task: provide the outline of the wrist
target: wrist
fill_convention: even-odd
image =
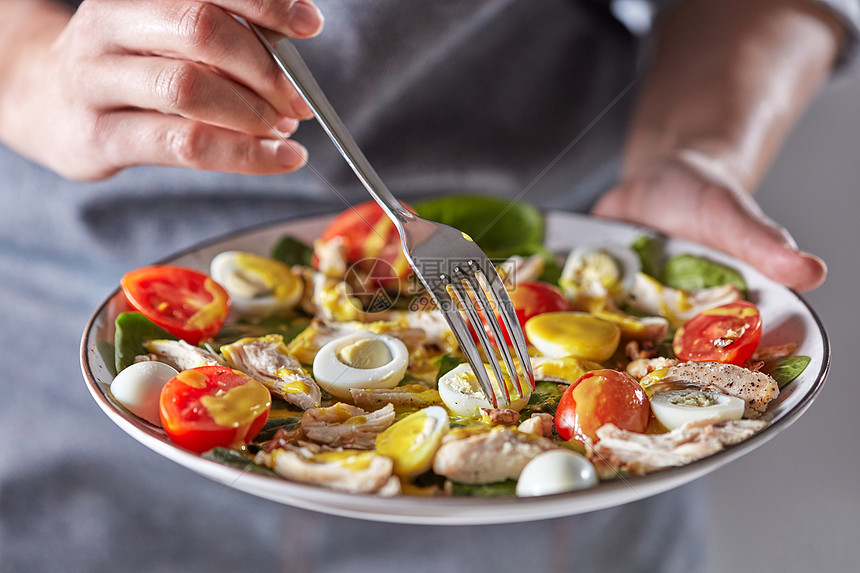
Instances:
[[[37,87],[40,76],[44,82],[51,82],[50,71],[46,64],[46,57],[53,43],[63,30],[71,17],[68,9],[53,2],[19,0],[5,3],[0,9],[0,51],[6,55],[0,59],[0,141],[9,143],[15,148],[15,134],[27,120],[20,112],[21,108],[38,98]]]

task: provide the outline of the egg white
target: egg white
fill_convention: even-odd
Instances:
[[[484,395],[480,383],[469,365],[464,363],[459,365],[442,376],[438,382],[438,390],[441,398],[448,410],[457,415],[474,419],[480,418],[480,408],[494,408],[489,399]],[[531,393],[527,392],[524,396],[513,400],[511,404],[505,407],[517,411],[521,410],[528,402]],[[487,371],[492,381],[496,379],[489,367]],[[509,384],[509,389],[513,395],[513,389]]]
[[[365,331],[359,331],[338,338],[324,345],[315,356],[313,364],[313,374],[319,386],[339,399],[347,400],[351,398],[349,389],[395,388],[404,377],[408,364],[408,350],[402,341],[392,336]],[[339,356],[341,349],[363,339],[380,341],[385,344],[391,356],[390,362],[376,368],[356,368],[342,362]]]
[[[681,427],[684,423],[710,420],[716,422],[742,419],[746,403],[740,398],[712,392],[703,392],[709,396],[717,400],[717,404],[702,407],[678,404],[674,404],[670,402],[671,397],[689,390],[678,390],[656,393],[650,398],[652,411],[659,422],[669,430]]]
[[[241,317],[263,317],[276,313],[292,309],[299,303],[303,290],[303,281],[296,276],[295,288],[287,296],[277,297],[271,294],[269,289],[261,283],[256,285],[254,279],[258,278],[244,269],[240,262],[240,257],[250,254],[239,251],[224,251],[213,258],[210,264],[210,276],[219,284],[226,289],[230,296],[232,313]],[[271,265],[283,265],[279,261],[271,260]]]
[[[528,462],[519,475],[516,487],[516,494],[521,497],[530,497],[555,494],[593,487],[598,484],[598,480],[595,469],[591,462],[580,454],[566,449],[557,449],[541,453]]]
[[[153,361],[146,361],[132,364],[119,372],[110,385],[111,394],[127,409],[137,416],[161,428],[159,409],[159,401],[162,388],[168,381],[178,374],[177,370],[164,363]]]

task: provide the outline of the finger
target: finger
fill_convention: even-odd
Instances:
[[[154,12],[150,5],[133,3],[123,10],[111,10],[105,15],[99,30],[115,52],[166,56],[172,58],[199,62],[209,66],[258,94],[272,105],[280,114],[300,118],[310,118],[309,111],[253,32],[239,22],[221,6],[206,2],[158,3]],[[138,22],[148,20],[158,23],[151,26],[139,26]]]
[[[267,28],[295,38],[307,38],[312,37],[320,33],[324,24],[324,16],[311,0],[275,0],[252,2],[245,0],[214,0],[214,3],[230,12],[259,24]]]
[[[704,195],[702,206],[702,214],[726,212],[725,217],[705,219],[703,234],[707,243],[723,250],[745,261],[770,278],[797,291],[808,291],[820,286],[826,278],[827,270],[825,263],[817,257],[799,250],[794,240],[786,230],[764,214],[755,201],[746,193],[731,191],[731,199],[727,201],[722,190],[715,189]]]
[[[146,57],[112,56],[117,63],[109,62],[98,88],[103,100],[102,104],[106,109],[131,107],[177,115],[232,130],[260,136],[275,137],[292,133],[298,126],[298,121],[291,117],[281,115],[267,102],[253,92],[216,73],[209,68],[194,62],[166,58]]]
[[[175,116],[166,116],[155,112],[137,111],[126,111],[113,114],[108,130],[112,131],[108,140],[113,143],[105,152],[118,169],[141,164],[183,167],[205,170],[260,175],[282,173],[298,169],[306,163],[307,153],[305,148],[292,140],[258,137]]]

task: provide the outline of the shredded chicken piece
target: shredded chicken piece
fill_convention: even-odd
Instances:
[[[344,492],[386,495],[395,495],[400,492],[399,481],[393,474],[393,463],[391,459],[366,451],[335,451],[315,453],[290,448],[276,450],[258,455],[257,462],[272,468],[279,475],[289,480],[321,486]]]
[[[370,411],[377,410],[391,404],[397,409],[411,408],[419,409],[433,405],[441,405],[442,401],[437,390],[418,384],[408,384],[390,389],[349,389],[355,405]]]
[[[476,432],[472,430],[453,430],[446,435],[434,459],[433,468],[434,472],[456,482],[473,484],[498,482],[508,479],[516,479],[528,461],[541,453],[559,447],[550,440],[534,435],[520,433],[515,430],[498,426],[486,431]]]
[[[677,383],[694,385],[704,390],[713,390],[743,399],[746,403],[744,418],[759,418],[766,410],[768,403],[779,395],[779,389],[775,380],[766,374],[730,364],[711,362],[686,362],[669,368],[666,376],[662,378],[661,382],[669,385]]]
[[[390,404],[385,407],[374,412],[368,412],[358,407],[343,403],[338,403],[333,406],[326,408],[315,408],[305,411],[302,416],[302,431],[309,440],[325,444],[332,447],[347,447],[353,449],[372,449],[377,435],[383,431],[393,423],[395,419],[394,407]]]
[[[289,355],[282,336],[275,334],[257,338],[246,338],[220,348],[221,352],[227,360],[231,367],[244,372],[264,384],[271,392],[303,410],[319,406],[321,398],[320,388],[313,379],[302,367],[298,361]]]
[[[612,424],[606,424],[597,430],[598,441],[588,455],[603,479],[611,478],[620,471],[636,474],[644,474],[670,467],[684,465],[711,455],[721,450],[727,445],[731,445],[746,439],[766,426],[766,422],[758,420],[746,420],[728,421],[715,424],[705,420],[686,424],[668,433],[660,434],[641,434],[622,430]]]
[[[519,424],[518,431],[528,434],[533,434],[547,438],[552,436],[554,425],[554,420],[551,414],[541,412],[539,413],[533,413],[531,417]]]
[[[189,369],[204,366],[227,366],[221,357],[200,347],[194,346],[182,340],[153,340],[145,343],[144,347],[155,356],[156,360],[168,364],[180,372]]]

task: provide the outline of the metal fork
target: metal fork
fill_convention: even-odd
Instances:
[[[493,264],[475,242],[455,228],[419,217],[404,207],[392,194],[372,167],[325,96],[298,51],[290,40],[248,23],[282,70],[313,112],[319,122],[366,189],[391,219],[399,232],[403,250],[411,266],[444,315],[479,382],[485,395],[496,408],[509,405],[512,400],[505,378],[510,379],[517,398],[534,389],[534,379],[525,340],[508,293]],[[515,363],[495,315],[496,309],[513,344],[520,369],[516,368]],[[462,314],[467,317],[480,343],[484,357],[473,340]],[[492,382],[484,365],[485,356],[497,383]],[[506,378],[497,355],[497,350],[508,373]],[[482,325],[487,323],[492,334],[492,341]]]

